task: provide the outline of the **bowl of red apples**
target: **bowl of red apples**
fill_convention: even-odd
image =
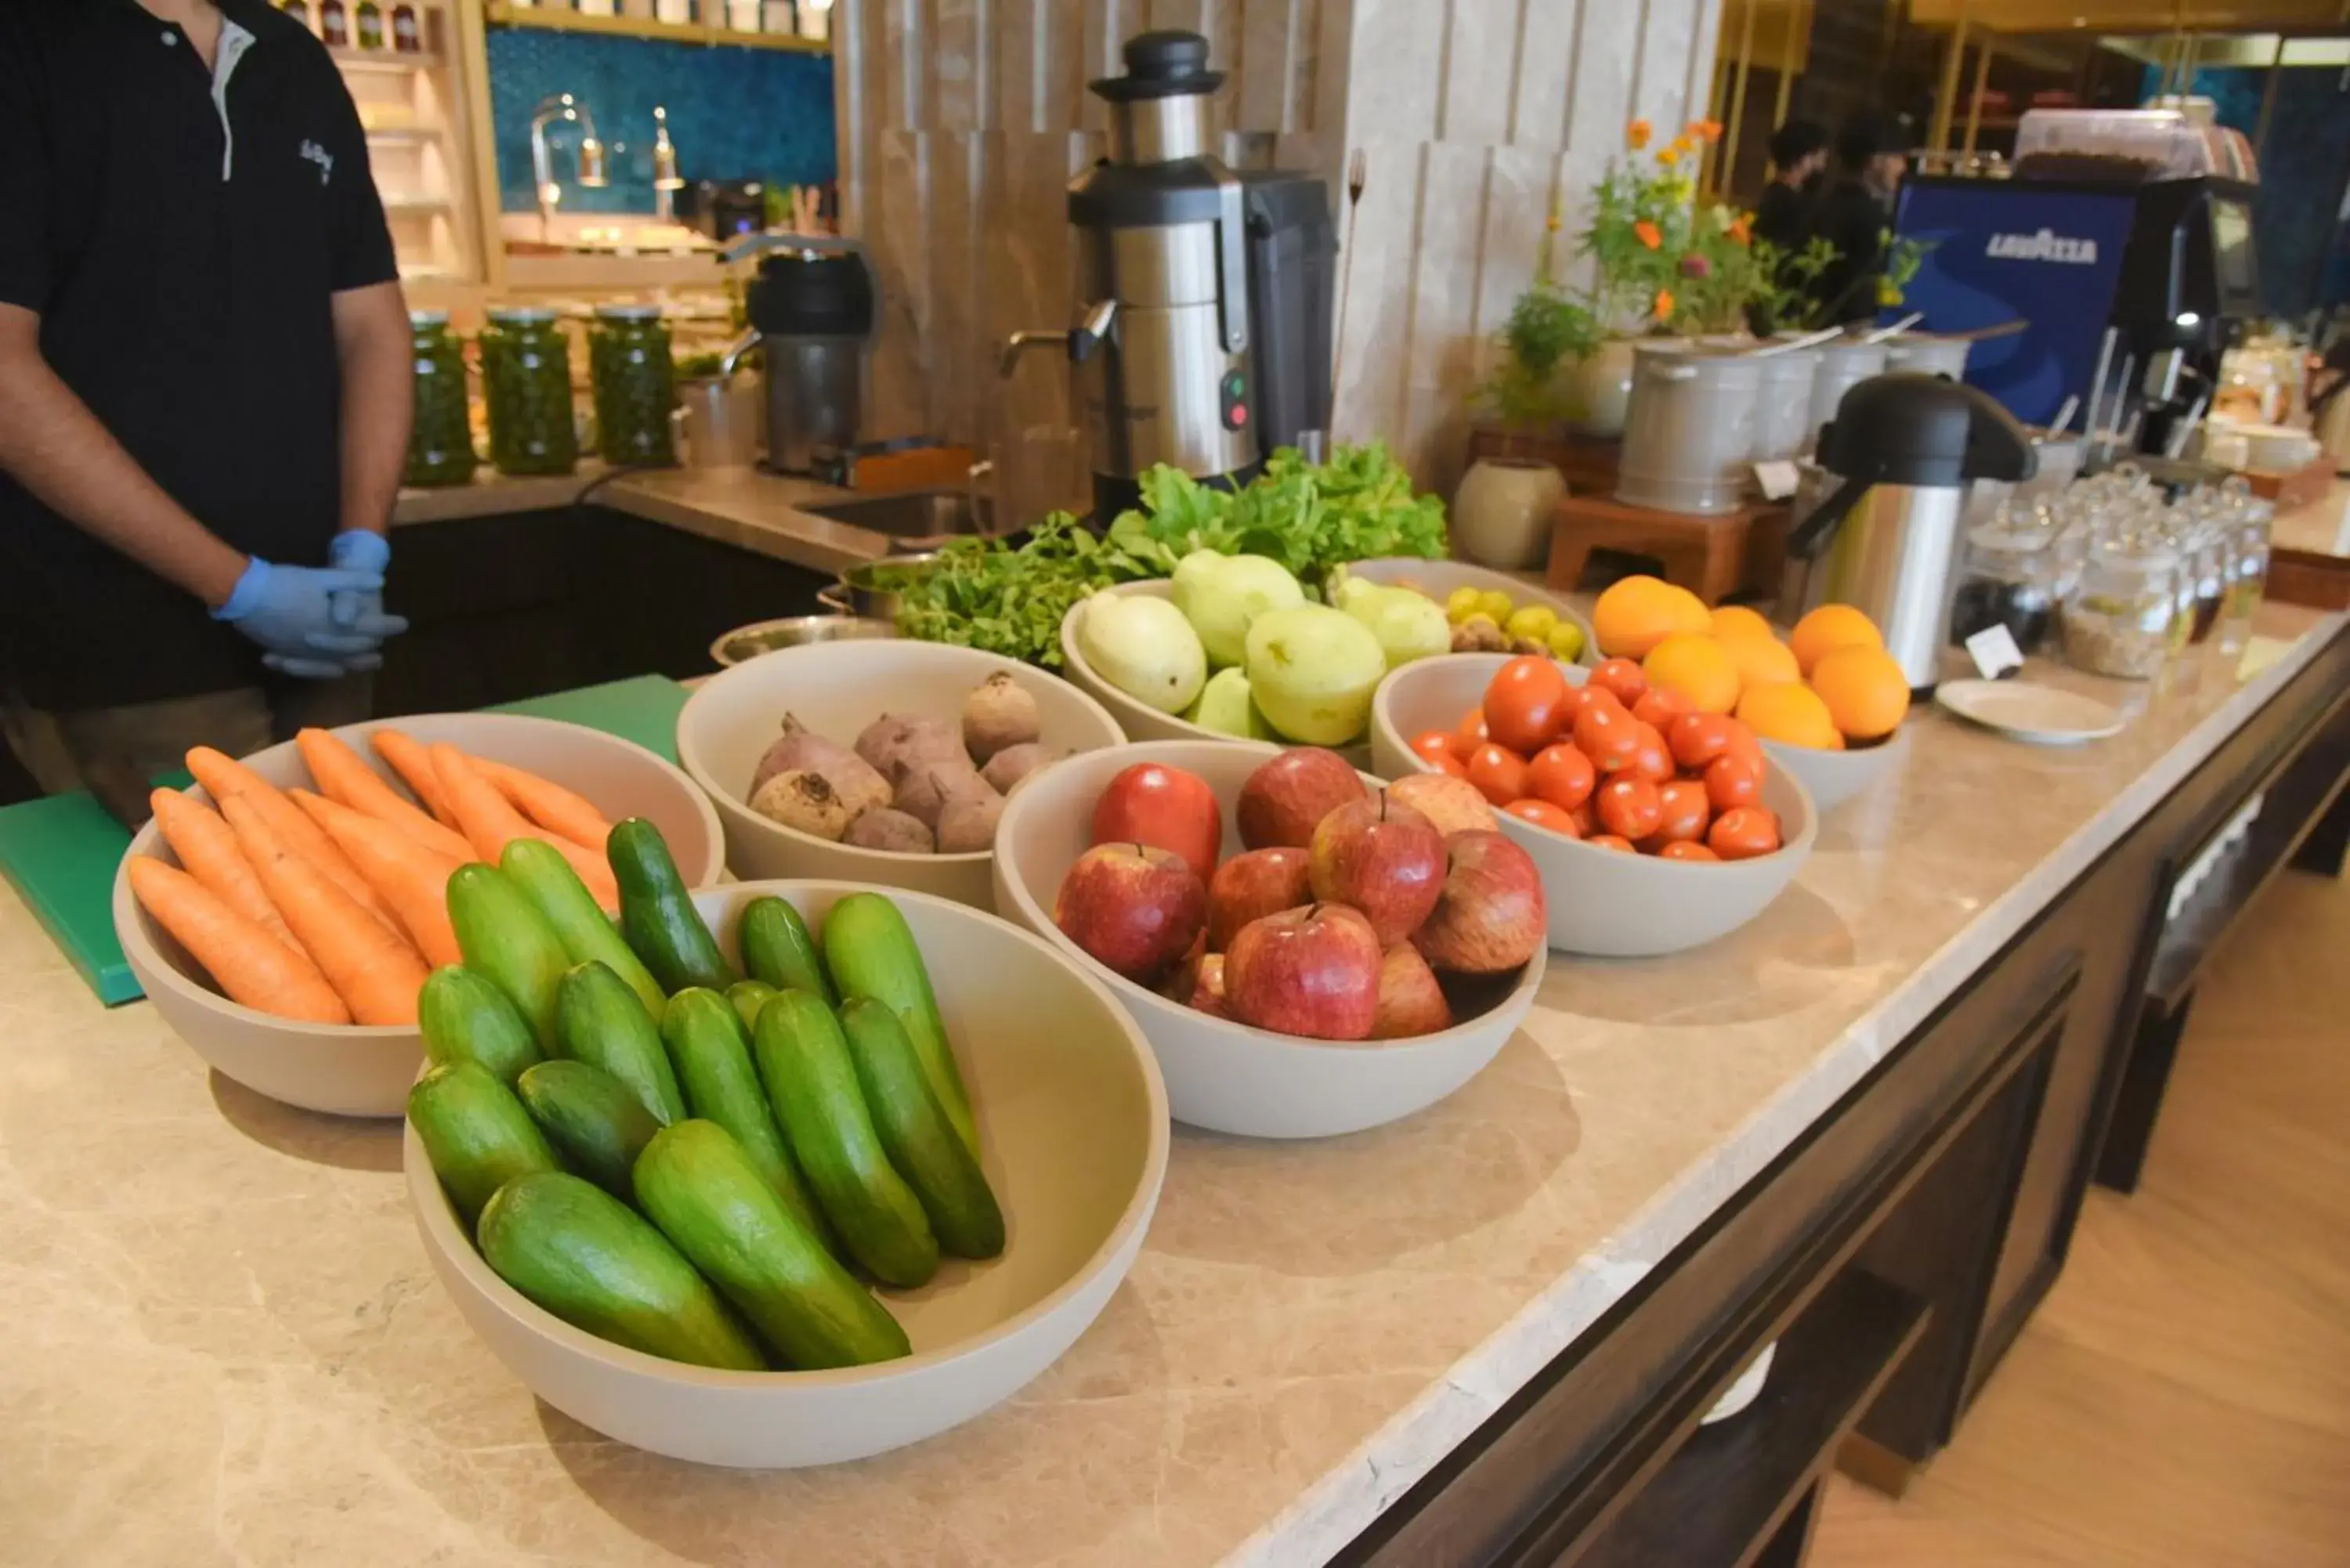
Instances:
[[[1544,974],[1546,909],[1539,871],[1475,788],[1444,774],[1418,774],[1390,788],[1327,750],[1233,742],[1151,741],[1080,754],[1038,774],[1008,799],[996,834],[996,910],[1096,968],[1140,1024],[1159,1060],[1175,1119],[1209,1130],[1264,1137],[1321,1137],[1379,1126],[1437,1103],[1486,1066],[1524,1019]]]

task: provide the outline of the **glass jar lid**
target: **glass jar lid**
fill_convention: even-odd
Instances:
[[[446,309],[411,309],[409,313],[409,318],[412,328],[428,328],[447,327],[451,315]]]
[[[597,306],[595,313],[598,318],[609,321],[636,323],[659,321],[664,314],[659,306],[638,304],[608,304]]]
[[[501,306],[491,308],[487,313],[489,320],[503,326],[536,326],[553,324],[557,318],[557,312],[549,307],[533,306]]]

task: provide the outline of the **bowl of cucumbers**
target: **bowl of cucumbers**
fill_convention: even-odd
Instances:
[[[706,890],[621,923],[640,964],[583,962],[562,971],[536,1007],[515,1004],[547,981],[500,953],[437,973],[423,1009],[432,1064],[411,1094],[405,1174],[427,1254],[464,1318],[532,1393],[602,1434],[675,1459],[741,1468],[795,1468],[857,1459],[932,1437],[996,1406],[1059,1358],[1101,1311],[1139,1253],[1164,1176],[1170,1136],[1166,1093],[1147,1041],[1104,985],[1033,935],[950,899],[856,884],[767,880]]]

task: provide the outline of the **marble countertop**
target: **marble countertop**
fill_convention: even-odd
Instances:
[[[572,475],[512,478],[484,467],[469,484],[441,489],[404,489],[394,508],[394,527],[455,522],[484,516],[568,506],[582,500],[822,573],[833,573],[892,552],[902,543],[883,534],[817,515],[805,507],[852,498],[854,493],[812,480],[756,471],[688,468],[614,472],[589,459]]]
[[[771,1475],[699,1469],[627,1449],[538,1405],[466,1329],[426,1264],[403,1198],[397,1127],[290,1112],[207,1073],[144,1004],[103,1011],[5,888],[0,896],[0,1386],[16,1442],[1,1484],[16,1560],[181,1568],[416,1568],[416,1564],[855,1568],[1308,1568],[1344,1545],[1752,1178],[2342,631],[2346,618],[2269,605],[2245,674],[2210,654],[2163,692],[2047,671],[2132,711],[2122,735],[2073,751],[2033,750],[1930,711],[1916,716],[1905,764],[1828,820],[1797,883],[1756,923],[1701,952],[1633,963],[1555,959],[1534,1012],[1490,1068],[1447,1102],[1395,1127],[1315,1144],[1258,1143],[1180,1131],[1149,1244],[1101,1318],[1062,1361],[1002,1408],[929,1443],[847,1467]]]

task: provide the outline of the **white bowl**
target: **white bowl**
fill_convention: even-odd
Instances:
[[[752,1373],[696,1367],[614,1345],[560,1321],[502,1282],[481,1258],[435,1178],[411,1126],[405,1134],[404,1171],[427,1254],[464,1318],[533,1394],[596,1430],[637,1448],[693,1462],[748,1468],[791,1468],[858,1459],[935,1436],[999,1404],[1054,1363],[1098,1315],[1138,1254],[1158,1199],[1170,1148],[1166,1091],[1142,1036],[1103,986],[1041,942],[1000,920],[944,899],[890,890],[922,950],[983,1130],[983,1165],[1008,1220],[1008,1244],[1000,1258],[977,1263],[951,1261],[918,1293],[885,1292],[881,1298],[912,1341],[912,1356],[855,1369]],[[851,885],[775,881],[735,885],[697,895],[696,903],[730,951],[739,909],[764,893],[786,897],[816,924]]]
[[[1223,811],[1225,857],[1242,850],[1233,812],[1242,785],[1255,769],[1284,748],[1229,740],[1143,742],[1072,759],[1023,789],[1007,805],[999,830],[995,876],[998,909],[1099,979],[1139,1020],[1164,1073],[1174,1117],[1208,1130],[1263,1137],[1319,1137],[1379,1126],[1436,1104],[1489,1064],[1522,1023],[1537,992],[1546,962],[1541,952],[1516,976],[1492,981],[1482,1009],[1444,1033],[1398,1041],[1338,1043],[1293,1037],[1212,1017],[1178,1004],[1100,966],[1058,929],[1050,912],[1065,873],[1089,845],[1094,802],[1112,776],[1139,762],[1154,762],[1187,769],[1211,784]]]
[[[1802,783],[1818,811],[1825,815],[1845,803],[1906,760],[1909,749],[1906,726],[1880,745],[1836,751],[1794,745],[1768,739],[1760,742],[1766,755]]]
[[[1464,587],[1509,594],[1519,607],[1540,606],[1551,608],[1560,618],[1578,626],[1584,636],[1584,649],[1575,663],[1589,668],[1599,661],[1595,633],[1587,618],[1564,597],[1544,587],[1518,576],[1466,562],[1404,557],[1384,557],[1350,564],[1346,569],[1351,575],[1382,585],[1408,584],[1418,587],[1441,603],[1456,589]]]
[[[785,713],[846,748],[884,712],[936,718],[957,725],[968,692],[999,671],[1009,673],[1038,703],[1042,741],[1078,753],[1120,743],[1118,725],[1098,703],[1045,671],[993,653],[914,639],[871,639],[784,649],[757,656],[710,678],[688,701],[678,720],[677,750],[685,771],[715,802],[724,826],[730,866],[743,878],[792,877],[871,883],[933,894],[984,909],[992,908],[991,855],[986,851],[943,855],[885,851],[827,841],[772,821],[749,808],[749,785],[760,757],[779,736]]]
[[[277,1018],[230,1001],[213,988],[203,969],[140,907],[128,884],[127,859],[143,854],[179,864],[152,821],[136,834],[115,880],[112,905],[116,929],[130,968],[167,1023],[218,1072],[270,1098],[305,1109],[348,1116],[398,1116],[423,1057],[421,1037],[412,1025],[327,1025]],[[723,875],[723,836],[708,799],[673,765],[633,742],[575,724],[518,714],[462,713],[409,716],[348,726],[334,732],[396,789],[405,788],[364,738],[377,728],[397,728],[425,742],[446,741],[467,752],[537,773],[580,794],[611,820],[643,815],[660,830],[690,886],[708,886]],[[282,786],[317,787],[290,741],[243,759],[265,781]],[[190,787],[192,798],[209,800],[201,787]]]
[[[1741,861],[1682,862],[1598,847],[1501,813],[1502,830],[1530,851],[1544,874],[1552,948],[1597,957],[1649,957],[1684,950],[1725,936],[1762,912],[1794,877],[1813,847],[1818,815],[1806,790],[1785,767],[1767,756],[1762,802],[1780,816],[1783,843],[1774,854]],[[1432,769],[1408,748],[1409,737],[1432,728],[1454,729],[1466,711],[1477,705],[1508,655],[1462,654],[1420,661],[1391,673],[1374,698],[1373,727],[1374,766],[1390,776]],[[1584,672],[1569,669],[1569,679],[1581,685]]]

